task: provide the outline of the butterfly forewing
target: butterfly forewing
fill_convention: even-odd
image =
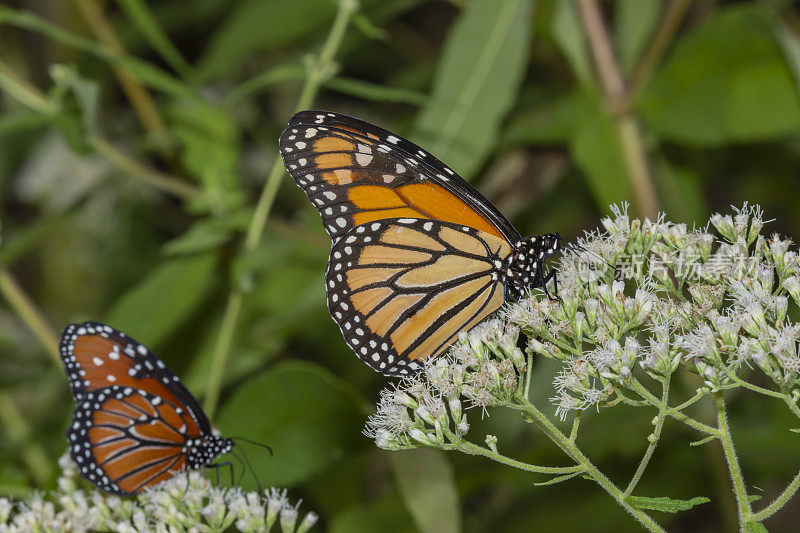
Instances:
[[[295,115],[281,136],[279,146],[287,170],[309,197],[322,216],[325,228],[334,239],[358,225],[382,219],[397,218],[435,219],[468,226],[505,239],[517,240],[519,235],[510,223],[475,189],[432,155],[415,145],[380,128],[348,116],[327,112],[305,111]]]
[[[169,368],[143,345],[114,328],[97,322],[86,322],[81,324],[73,324],[66,327],[61,337],[60,352],[70,383],[71,390],[77,402],[88,392],[114,385],[147,391],[175,405],[185,405],[204,431],[210,431],[210,425],[198,403]]]
[[[418,369],[420,360],[438,355],[451,344],[460,331],[467,330],[503,305],[503,285],[497,280],[496,265],[509,254],[510,247],[504,239],[466,226],[425,219],[393,219],[372,222],[357,226],[336,242],[332,249],[326,277],[329,312],[340,327],[346,341],[362,360],[384,375],[406,375]]]

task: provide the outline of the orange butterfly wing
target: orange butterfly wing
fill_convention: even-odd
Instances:
[[[75,403],[75,410],[67,435],[71,455],[83,477],[105,490],[116,494],[130,495],[168,479],[184,469],[204,466],[225,449],[226,441],[212,434],[210,423],[196,400],[171,371],[145,347],[118,330],[96,321],[68,325],[61,334],[60,351]]]
[[[472,228],[444,222],[421,219],[397,219],[377,221],[358,226],[333,244],[326,277],[329,312],[339,326],[347,343],[363,361],[384,375],[405,376],[418,369],[420,361],[440,354],[454,341],[460,331],[466,331],[504,304],[504,286],[498,278],[497,264],[507,257],[511,249],[505,240]]]
[[[433,219],[464,225],[512,242],[519,240],[519,234],[491,203],[453,171],[423,149],[378,127],[345,115],[321,111],[304,111],[294,115],[279,141],[280,151],[287,169],[294,180],[304,190],[320,213],[326,230],[335,239],[356,226],[377,220],[395,218]]]

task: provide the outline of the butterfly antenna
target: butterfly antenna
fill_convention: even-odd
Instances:
[[[245,466],[244,462],[240,456],[234,450],[236,449],[231,449],[229,453],[233,455],[239,463],[241,467],[241,473],[239,478],[234,485],[241,485],[241,482],[247,470]]]
[[[242,449],[241,453],[247,466],[258,486],[259,493],[263,492],[263,487],[252,465],[249,460],[246,453]]]
[[[274,453],[272,448],[265,444],[261,443],[242,437],[232,437],[229,439],[234,441],[239,440],[261,447],[267,450],[272,458],[274,457]]]

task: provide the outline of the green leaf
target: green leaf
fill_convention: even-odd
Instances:
[[[416,120],[412,138],[465,177],[472,177],[491,150],[496,140],[500,123],[516,99],[528,61],[531,19],[531,2],[527,0],[474,0],[466,4],[447,36],[438,66],[431,98]]]
[[[190,78],[193,74],[193,70],[163,30],[147,4],[142,0],[116,0],[124,12],[126,16],[152,47],[156,50],[173,69],[185,78]]]
[[[460,532],[461,514],[452,466],[442,451],[427,448],[413,450],[393,452],[387,454],[401,496],[409,512],[421,532]]]
[[[602,209],[611,204],[630,198],[630,184],[628,178],[628,169],[625,163],[614,120],[596,94],[584,93],[578,104],[579,114],[569,147],[573,160],[583,173],[597,206]]]
[[[198,64],[199,75],[203,79],[219,78],[236,72],[251,58],[253,53],[285,47],[289,44],[316,33],[332,19],[336,10],[335,2],[315,0],[246,0],[233,5],[228,17],[212,37]]]
[[[545,486],[554,485],[568,480],[578,476],[584,473],[580,471],[578,471],[573,473],[567,474],[553,478],[547,481],[541,482],[533,482],[534,486],[539,486],[537,487]]]
[[[332,462],[368,443],[360,431],[367,410],[357,392],[347,383],[317,365],[304,362],[285,362],[243,383],[223,406],[218,417],[219,425],[224,435],[240,435],[268,445],[274,450],[274,458],[264,453],[249,453],[248,457],[261,477],[276,486],[291,486],[302,482],[322,470]],[[252,480],[244,480],[253,485]]]
[[[0,25],[7,24],[39,32],[59,43],[84,51],[111,63],[123,66],[131,72],[140,82],[149,87],[162,91],[175,97],[186,98],[196,98],[194,91],[186,84],[163,70],[156,67],[151,64],[128,55],[123,56],[113,53],[104,46],[66,30],[26,11],[18,11],[0,5]]]
[[[97,107],[99,92],[98,84],[81,76],[74,66],[68,65],[55,64],[50,67],[50,74],[55,84],[51,92],[52,99],[58,102],[60,109],[55,123],[72,149],[80,153],[85,154],[91,152],[91,144],[90,139],[96,127]]]
[[[158,265],[138,284],[122,296],[111,309],[106,318],[106,322],[123,331],[129,333],[140,342],[150,346],[160,343],[173,329],[187,318],[207,293],[213,279],[217,258],[216,253],[206,253],[199,255],[170,259]]]
[[[698,146],[713,146],[726,143],[761,141],[795,134],[800,127],[800,102],[795,81],[773,36],[770,25],[758,8],[751,5],[736,5],[716,11],[715,16],[692,30],[678,42],[671,57],[637,101],[636,105],[652,131],[668,140]]]
[[[414,530],[414,526],[408,516],[400,506],[399,499],[396,494],[390,494],[377,501],[359,505],[354,505],[344,509],[332,518],[329,529],[330,533],[373,533],[377,531],[384,533],[406,533]]]
[[[654,29],[659,21],[659,17],[662,11],[662,0],[620,0],[617,4],[615,11],[615,43],[622,69],[625,74],[630,73],[650,40]]]
[[[583,97],[579,90],[563,95],[556,96],[534,107],[517,112],[510,118],[502,133],[499,143],[503,145],[528,144],[556,144],[567,143],[575,130],[580,114],[579,106]]]
[[[763,498],[762,497],[761,495],[752,494],[747,496],[748,501],[751,503],[759,500]]]
[[[710,501],[708,497],[697,497],[687,500],[672,499],[667,497],[655,497],[653,498],[647,497],[630,496],[624,500],[636,508],[644,510],[654,510],[669,513],[674,513],[687,510],[697,505],[701,505]]]
[[[206,191],[212,210],[223,211],[237,206],[241,203],[243,194],[239,187],[238,164],[240,153],[239,132],[235,123],[226,111],[195,99],[183,99],[174,102],[167,111],[172,132],[179,140],[182,146],[181,157],[186,168],[203,186]]]
[[[232,213],[210,218],[196,222],[183,234],[176,238],[169,241],[162,246],[162,252],[166,255],[174,255],[189,254],[211,250],[229,241],[236,232],[243,231],[247,228],[252,217],[252,212],[248,210],[240,210]]]
[[[326,81],[324,85],[328,88],[348,95],[367,100],[383,102],[398,103],[406,103],[416,105],[422,105],[428,102],[428,96],[419,92],[406,89],[385,86],[351,78],[335,77]]]

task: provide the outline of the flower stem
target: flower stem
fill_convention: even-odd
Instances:
[[[112,69],[140,121],[148,132],[152,135],[163,135],[165,130],[164,123],[152,98],[147,90],[127,68],[112,64]],[[126,52],[104,12],[104,7],[96,0],[74,0],[78,8],[90,28],[95,35],[112,53],[121,57],[125,56]]]
[[[337,13],[330,31],[318,57],[311,63],[296,106],[296,111],[303,110],[311,106],[322,84],[335,70],[334,57],[342,42],[348,25],[359,4],[357,0],[339,0]],[[240,287],[234,287],[230,292],[223,316],[223,323],[215,348],[208,379],[205,390],[204,408],[209,418],[212,418],[218,402],[224,374],[232,344],[234,330],[239,317],[244,294]],[[258,201],[244,241],[244,251],[251,251],[257,247],[263,234],[267,218],[270,212],[284,173],[283,163],[278,157],[269,173]]]
[[[716,436],[719,432],[717,428],[704,424],[683,413],[675,407],[667,409],[666,413],[667,415],[705,433]],[[635,379],[631,379],[631,388],[649,402],[653,407],[659,407],[659,400]]]
[[[752,513],[738,459],[733,444],[728,421],[723,397],[721,392],[713,392],[713,398],[718,420],[719,439],[723,449],[733,483],[734,494],[737,502],[740,526],[743,530],[746,524],[753,521]]]
[[[792,480],[782,492],[775,500],[762,510],[757,512],[752,515],[753,521],[762,521],[766,519],[782,508],[793,496],[800,488],[800,472],[798,472]]]
[[[646,513],[632,506],[625,500],[626,495],[591,462],[570,439],[559,430],[545,415],[529,402],[525,400],[523,404],[518,407],[529,415],[548,437],[571,458],[576,461],[593,480],[599,485],[630,514],[647,529],[654,532],[661,532],[665,531]]]
[[[152,186],[186,200],[199,198],[204,193],[201,189],[190,183],[159,171],[150,168],[129,157],[106,140],[97,136],[92,136],[90,140],[93,147],[111,163],[118,168],[134,177],[138,178]]]
[[[453,448],[467,454],[484,456],[500,463],[533,473],[550,474],[558,475],[569,474],[583,471],[583,467],[579,465],[564,467],[552,467],[535,465],[516,460],[495,452],[487,448],[482,447],[468,441],[462,440]]]
[[[639,209],[645,216],[655,219],[658,211],[658,201],[647,161],[642,134],[628,103],[629,94],[615,57],[610,36],[597,0],[578,0],[585,32],[588,39],[600,81],[604,90],[606,102],[611,112],[636,204]]]
[[[57,366],[61,364],[56,333],[52,329],[41,312],[4,265],[0,265],[0,293],[45,349],[49,356],[53,359]]]
[[[649,444],[639,464],[624,493],[625,498],[630,496],[640,481],[648,464],[651,459],[659,440],[668,408],[668,402],[670,378],[668,375],[662,383],[662,396],[658,414],[656,420],[654,431],[648,436]]]

